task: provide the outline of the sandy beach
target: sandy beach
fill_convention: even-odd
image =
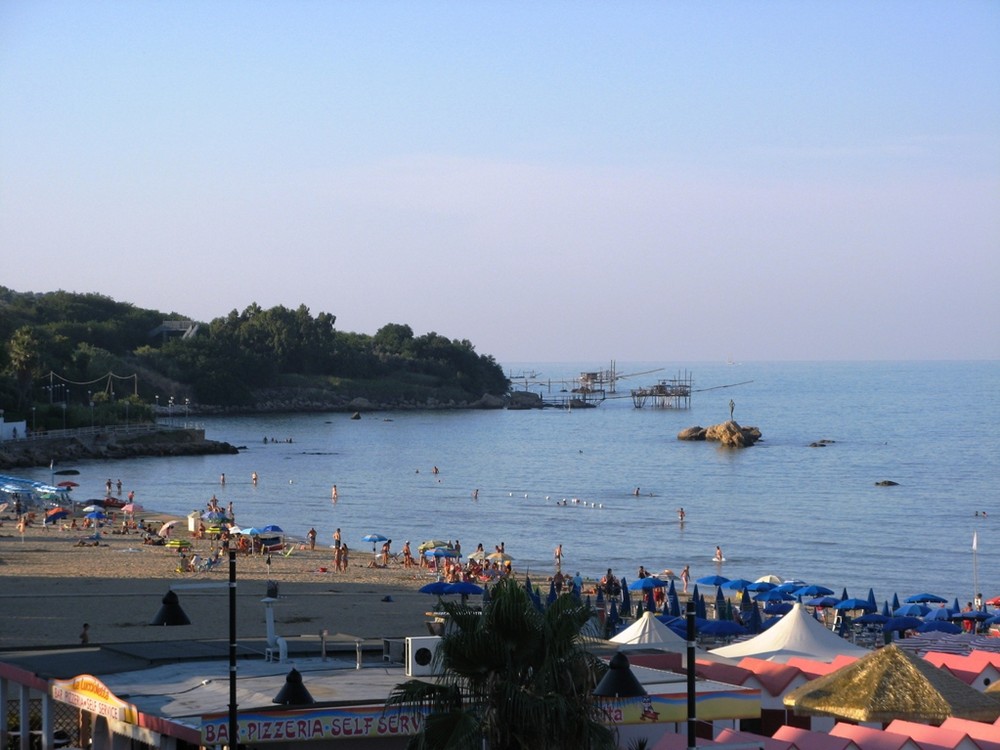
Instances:
[[[141,535],[104,533],[98,546],[77,546],[85,531],[29,526],[22,538],[13,516],[7,516],[0,531],[0,648],[77,645],[83,622],[90,624],[90,644],[228,637],[228,560],[209,572],[177,573],[179,555],[175,549],[143,544]],[[273,605],[278,636],[318,636],[320,631],[369,638],[427,635],[427,614],[438,601],[433,595],[419,593],[416,589],[436,579],[432,571],[393,564],[386,568],[370,568],[371,549],[352,549],[349,571],[334,573],[331,548],[318,544],[314,551],[295,541],[289,554],[273,553],[269,571],[265,556],[237,556],[237,632],[239,638],[264,638],[267,580],[278,582],[278,601]],[[182,607],[193,623],[189,627],[160,628],[148,626],[169,587],[175,586]],[[174,537],[192,540],[191,554],[209,555],[212,541],[192,539],[184,519],[174,527]],[[221,586],[185,589],[177,587],[215,582]],[[146,512],[145,517],[166,521],[171,517]]]

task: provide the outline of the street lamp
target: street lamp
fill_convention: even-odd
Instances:
[[[155,400],[156,404],[155,405],[156,407],[154,413],[154,422],[156,421],[158,417],[159,405],[159,395],[155,395]]]
[[[32,433],[34,434],[36,430],[36,407],[32,405]]]
[[[90,400],[89,404],[90,408],[91,421],[92,431],[94,427],[94,401]]]
[[[229,579],[228,583],[229,595],[229,664],[228,747],[234,750],[239,746],[239,733],[237,703],[236,628],[236,549],[231,547],[228,551],[229,569]],[[180,607],[177,595],[173,590],[168,590],[162,601],[163,605],[149,625],[158,626],[190,625],[190,620]]]
[[[190,400],[189,398],[185,398],[185,426],[187,426],[188,419],[189,415],[189,404]]]
[[[174,404],[174,396],[170,396],[168,400],[168,422],[173,426],[172,415],[172,408]]]

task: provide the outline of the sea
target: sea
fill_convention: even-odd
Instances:
[[[872,588],[878,602],[929,592],[964,605],[980,590],[988,598],[1000,595],[1000,361],[615,363],[615,379],[605,381],[606,398],[594,408],[555,407],[538,410],[456,410],[335,413],[200,417],[176,407],[160,421],[204,427],[208,438],[238,445],[239,455],[88,461],[69,467],[79,469],[75,499],[102,498],[106,479],[119,480],[147,510],[182,515],[204,511],[213,495],[224,507],[232,501],[239,526],[279,525],[291,538],[303,538],[312,527],[325,547],[338,527],[357,558],[374,550],[363,538],[374,533],[391,539],[394,550],[430,539],[460,542],[464,554],[503,545],[518,572],[543,582],[553,571],[555,546],[563,545],[563,570],[597,578],[609,569],[631,581],[640,565],[654,574],[690,567],[692,580],[713,575],[754,580],[769,574],[819,584],[863,598]],[[513,363],[502,364],[519,389],[534,390],[553,402],[567,397],[583,372],[611,371],[611,363]],[[737,423],[759,428],[763,440],[744,450],[676,439],[683,428],[716,424],[730,418],[730,400]],[[689,408],[635,407],[630,390],[687,377],[693,382]],[[51,470],[39,468],[21,473],[48,482]],[[718,545],[726,561],[712,560]]]

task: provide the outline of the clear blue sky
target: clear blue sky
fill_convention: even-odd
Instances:
[[[256,302],[334,313],[342,330],[371,333],[391,321],[465,340],[502,361],[644,361],[1000,358],[1000,2],[975,2],[282,2],[4,0],[0,9],[0,284],[16,290],[100,292],[116,299],[207,320]]]

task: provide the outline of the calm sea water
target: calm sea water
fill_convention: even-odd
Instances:
[[[239,455],[81,463],[77,498],[101,497],[106,478],[120,478],[146,507],[180,515],[203,508],[214,493],[223,504],[233,501],[239,524],[262,526],[273,522],[299,538],[313,526],[328,545],[337,526],[357,553],[371,551],[360,538],[372,532],[387,535],[398,550],[404,540],[459,539],[467,555],[480,542],[489,550],[503,541],[518,570],[541,576],[551,572],[554,545],[563,544],[565,568],[598,577],[609,567],[631,580],[640,564],[654,572],[691,565],[693,579],[712,574],[755,579],[766,574],[798,578],[863,597],[872,586],[879,601],[926,591],[967,602],[974,595],[975,575],[987,598],[1000,594],[1000,514],[996,481],[1000,467],[1000,362],[930,363],[788,363],[696,364],[618,363],[620,374],[664,367],[663,371],[618,381],[619,393],[691,370],[698,390],[743,383],[694,393],[690,410],[635,408],[629,398],[607,400],[596,409],[523,411],[383,412],[352,420],[346,414],[288,415],[198,419],[209,437],[246,447]],[[742,452],[675,439],[682,428],[727,420],[732,398],[738,423],[760,427],[765,441]],[[513,363],[504,367],[516,374],[532,370],[555,383],[601,367],[595,364]],[[724,549],[726,563],[711,561],[716,544]],[[821,438],[836,441],[823,448],[808,447]],[[897,487],[875,487],[884,478],[899,482]],[[676,510],[685,507],[686,523],[679,525]],[[331,485],[337,484],[340,500],[331,502]],[[30,473],[48,481],[48,469]]]

